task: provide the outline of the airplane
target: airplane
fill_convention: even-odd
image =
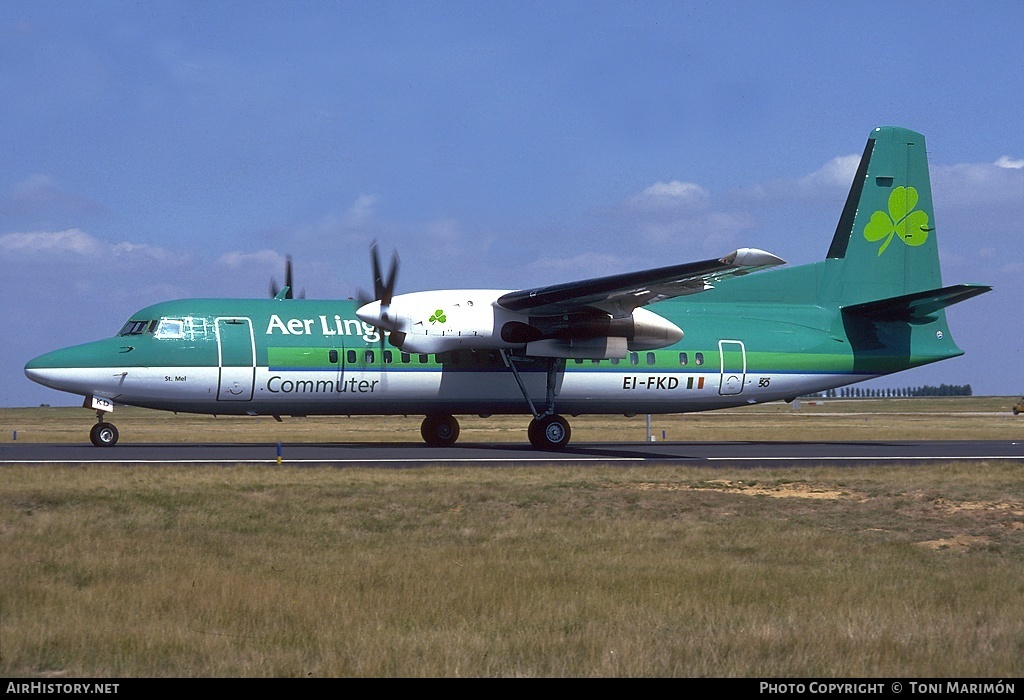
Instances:
[[[119,405],[202,414],[267,416],[352,415],[422,415],[421,436],[431,446],[451,446],[459,437],[458,415],[524,414],[532,416],[526,434],[535,449],[562,450],[570,443],[571,427],[565,415],[684,413],[796,398],[962,355],[948,328],[944,308],[992,289],[978,284],[942,285],[924,136],[908,129],[888,126],[872,130],[824,261],[785,268],[783,259],[760,249],[741,248],[718,258],[523,290],[453,289],[395,294],[398,254],[384,274],[375,244],[370,251],[375,292],[355,301],[293,299],[289,264],[286,286],[267,299],[187,299],[158,303],[134,313],[114,337],[50,352],[26,363],[27,378],[49,387],[84,396],[83,406],[97,412],[90,438],[95,446],[115,446],[120,433],[106,417]]]

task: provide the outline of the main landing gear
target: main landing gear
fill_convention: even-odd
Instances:
[[[546,375],[547,373],[545,407],[542,413],[535,406],[529,395],[512,358],[504,348],[501,353],[506,365],[510,368],[524,398],[534,417],[528,428],[528,435],[531,445],[538,449],[547,450],[561,450],[568,445],[571,435],[571,430],[567,420],[554,412],[554,405],[558,374],[565,371],[565,358],[547,358]]]
[[[527,404],[533,416],[528,428],[528,435],[531,445],[537,449],[553,451],[564,449],[570,441],[571,431],[568,421],[563,417],[555,413],[554,406],[558,374],[564,372],[565,360],[561,358],[547,358],[547,376],[545,408],[543,412],[538,410],[531,399],[512,359],[505,350],[500,350],[505,362],[512,372]],[[435,447],[447,447],[453,445],[459,437],[459,424],[454,416],[447,414],[426,415],[421,425],[421,436],[428,445]]]
[[[460,429],[459,424],[455,417],[450,415],[427,415],[421,425],[421,436],[428,445],[435,447],[448,447],[455,443],[459,435]]]
[[[93,445],[99,447],[109,447],[113,446],[117,443],[119,436],[117,428],[113,424],[104,421],[105,412],[97,410],[97,422],[90,431],[90,439]]]
[[[555,389],[558,383],[558,373],[565,371],[565,359],[561,357],[547,357],[548,378],[544,411],[539,411],[526,390],[526,386],[519,375],[519,371],[507,350],[502,350],[502,355],[522,393],[530,412],[534,415],[534,420],[530,421],[526,434],[529,438],[529,443],[540,449],[563,449],[568,443],[572,432],[569,428],[569,423],[555,412]]]
[[[561,415],[553,414],[533,418],[528,429],[528,435],[531,445],[538,449],[547,450],[562,450],[568,443],[571,436],[571,430],[569,424]]]

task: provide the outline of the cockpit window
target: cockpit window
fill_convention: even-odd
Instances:
[[[155,331],[154,337],[158,339],[180,339],[184,337],[185,333],[185,324],[183,319],[171,319],[165,318],[160,320]]]
[[[121,336],[138,335],[144,333],[150,322],[147,320],[129,320],[122,328],[118,335]]]

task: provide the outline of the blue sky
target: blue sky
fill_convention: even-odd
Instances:
[[[761,247],[797,264],[823,259],[866,137],[874,126],[891,123],[923,132],[928,142],[944,283],[977,282],[996,290],[949,310],[953,334],[967,356],[876,382],[880,386],[969,382],[979,395],[1024,393],[1022,306],[1024,259],[1024,4],[1017,2],[381,2],[65,2],[6,0],[0,10],[0,405],[74,404],[74,398],[34,385],[21,372],[26,360],[51,349],[112,335],[137,308],[172,297],[265,296],[272,275],[281,280],[285,253],[294,255],[297,284],[312,298],[343,298],[371,285],[367,250],[372,239],[402,255],[399,291],[454,287],[521,288],[721,255],[739,246]]]

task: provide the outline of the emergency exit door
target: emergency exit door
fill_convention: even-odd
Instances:
[[[736,395],[741,394],[745,383],[746,361],[744,344],[740,341],[728,340],[719,340],[721,364],[720,395]]]

